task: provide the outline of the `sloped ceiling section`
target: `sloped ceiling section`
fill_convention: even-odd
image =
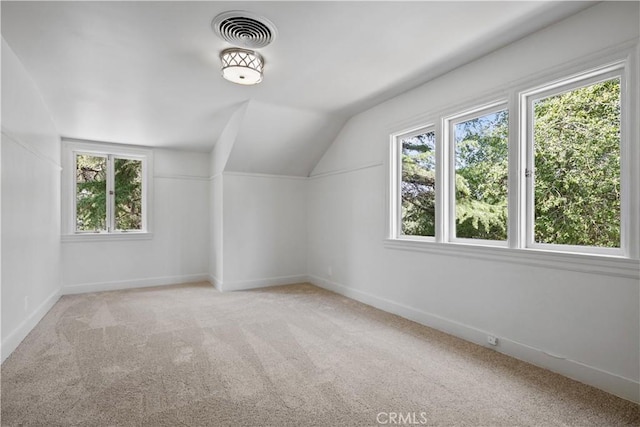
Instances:
[[[251,100],[248,104],[242,125],[239,131],[225,170],[229,171],[300,176],[307,176],[338,133],[345,120],[309,110],[298,109]]]
[[[248,101],[247,101],[234,108],[213,149],[211,168],[211,175],[216,176],[224,171],[231,153],[233,149],[248,106]]]

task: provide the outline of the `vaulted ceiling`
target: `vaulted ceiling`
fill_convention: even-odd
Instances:
[[[246,105],[227,170],[307,176],[347,119],[357,113],[589,6],[591,2],[301,2],[1,2],[2,36],[18,56],[40,90],[62,137],[210,152],[234,112]],[[214,16],[228,10],[247,10],[266,17],[276,25],[279,34],[272,44],[260,50],[266,61],[264,81],[257,86],[240,86],[221,79],[218,53],[230,45],[216,37],[210,25]]]

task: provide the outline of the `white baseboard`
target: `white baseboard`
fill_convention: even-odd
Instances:
[[[631,379],[622,377],[576,361],[552,355],[542,350],[502,337],[498,337],[499,343],[498,347],[489,346],[486,341],[486,336],[495,334],[436,315],[358,290],[310,274],[308,278],[310,283],[361,302],[474,343],[497,351],[515,358],[549,370],[600,389],[617,396],[638,403],[640,402],[640,383]]]
[[[253,289],[274,286],[308,282],[308,275],[292,275],[290,276],[282,276],[251,280],[231,282],[218,282],[217,288],[223,292],[232,291],[248,290]]]
[[[63,286],[62,291],[63,295],[105,291],[129,289],[158,286],[181,284],[199,282],[210,282],[209,274],[208,273],[197,274],[174,276],[155,277],[151,278],[118,281],[91,283],[75,285],[69,285]]]
[[[60,290],[56,290],[39,305],[32,313],[29,317],[19,324],[19,326],[10,333],[1,343],[1,356],[2,362],[12,353],[54,305],[57,302],[61,295]]]
[[[222,283],[215,275],[211,274],[208,275],[208,280],[218,291],[222,291]]]

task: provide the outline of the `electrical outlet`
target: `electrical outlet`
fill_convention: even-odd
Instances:
[[[498,344],[498,338],[494,336],[490,335],[487,338],[488,345],[489,344],[493,346],[497,346]]]
[[[330,265],[328,268],[328,276],[331,277],[332,277],[333,273],[332,268]]]
[[[26,296],[24,298],[24,311],[27,312],[28,312],[29,308],[29,298],[30,297]]]

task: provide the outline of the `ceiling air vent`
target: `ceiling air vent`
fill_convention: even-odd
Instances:
[[[220,14],[215,17],[212,22],[212,28],[219,37],[224,40],[235,46],[253,49],[257,49],[265,47],[273,41],[277,35],[277,31],[274,25],[267,19],[247,11],[228,11]]]

